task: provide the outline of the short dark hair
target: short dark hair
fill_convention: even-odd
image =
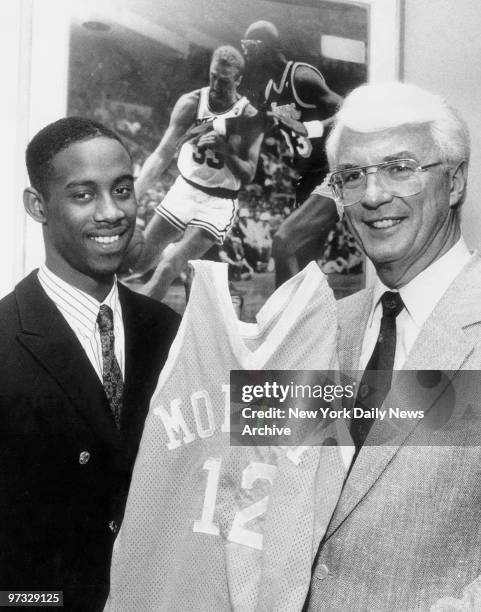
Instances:
[[[44,196],[48,196],[48,180],[53,170],[51,162],[54,156],[74,143],[98,137],[104,137],[116,140],[124,147],[130,158],[130,153],[121,138],[113,131],[99,122],[84,117],[66,117],[47,125],[34,136],[28,145],[26,151],[26,164],[31,186],[38,190]]]

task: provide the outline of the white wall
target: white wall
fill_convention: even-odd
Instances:
[[[2,174],[2,197],[1,210],[2,238],[0,242],[0,259],[2,266],[0,277],[0,297],[7,293],[24,272],[23,244],[24,228],[24,216],[20,188],[24,181],[23,145],[26,139],[26,125],[22,118],[26,115],[27,97],[23,92],[25,84],[26,72],[22,67],[28,66],[28,55],[24,54],[25,41],[29,36],[29,22],[28,7],[22,2],[4,2],[0,7],[0,58],[2,58],[2,94],[0,98],[0,109],[2,144],[0,151]]]
[[[23,189],[28,183],[24,160],[25,147],[32,136],[44,125],[65,115],[67,94],[68,42],[70,18],[68,11],[69,3],[64,0],[17,0],[0,4],[0,57],[2,61],[2,94],[0,98],[0,109],[2,141],[1,151],[2,185],[2,206],[1,210],[2,236],[0,243],[0,259],[2,266],[0,277],[0,297],[9,292],[17,281],[43,261],[44,254],[41,226],[29,219],[23,209],[22,196]]]
[[[405,0],[404,47],[404,81],[414,83],[441,94],[454,106],[459,110],[468,123],[472,140],[472,155],[470,169],[468,195],[463,216],[463,231],[470,247],[481,249],[481,4],[480,0]]]
[[[42,128],[49,123],[65,116],[67,107],[70,16],[70,3],[65,0],[30,0],[32,3],[31,20],[29,88],[27,116],[28,120],[27,131],[27,142]],[[44,261],[44,248],[40,225],[26,215],[25,230],[24,261],[24,275]]]

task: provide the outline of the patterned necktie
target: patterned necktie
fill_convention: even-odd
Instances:
[[[103,385],[117,428],[120,430],[123,390],[123,382],[121,370],[115,355],[114,344],[115,342],[112,309],[106,305],[101,305],[97,319],[98,328],[99,327],[103,361]]]
[[[381,296],[382,316],[379,335],[374,349],[361,380],[355,406],[365,409],[380,408],[391,387],[393,369],[396,346],[396,318],[405,306],[399,293],[387,291]],[[371,418],[357,418],[351,420],[351,434],[356,447],[356,454],[360,450],[375,419]]]

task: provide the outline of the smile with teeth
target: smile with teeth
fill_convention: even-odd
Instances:
[[[120,239],[120,235],[114,235],[112,236],[91,236],[90,239],[102,244],[110,244],[115,242],[119,240]]]
[[[374,221],[368,222],[367,223],[368,225],[377,229],[383,229],[391,227],[400,223],[401,222],[401,218],[385,218],[387,219],[382,219]]]

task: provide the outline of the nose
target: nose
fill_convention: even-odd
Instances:
[[[393,196],[385,189],[379,176],[377,168],[374,168],[369,171],[366,170],[366,185],[365,192],[361,200],[361,203],[368,208],[376,208],[384,203],[391,201]]]
[[[100,222],[106,222],[112,224],[116,223],[125,217],[125,213],[110,192],[105,194],[100,195],[97,200],[97,204],[95,209],[94,216],[95,221]]]

